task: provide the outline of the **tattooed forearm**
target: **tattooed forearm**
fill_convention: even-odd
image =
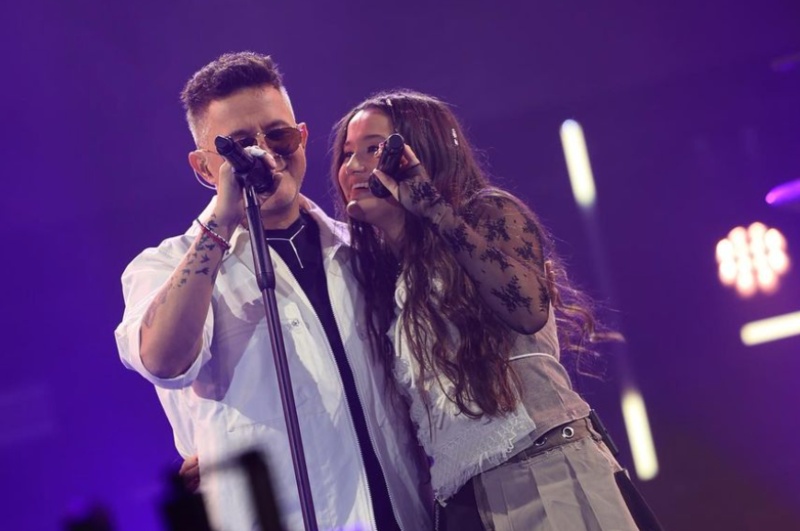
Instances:
[[[222,261],[220,261],[214,269],[212,273],[211,278],[212,283],[214,283],[220,270],[222,265]]]
[[[181,287],[185,285],[191,273],[191,271],[189,268],[185,268],[181,270],[181,274],[177,287]]]
[[[212,269],[208,263],[212,261],[209,253],[217,248],[218,244],[214,240],[203,233],[194,246],[194,251],[187,258],[186,263],[186,267],[181,270],[181,277],[178,283],[177,287],[183,287],[187,282],[189,276],[191,276],[192,272],[196,275],[200,274],[209,276],[213,284],[221,266],[221,261]],[[192,271],[191,265],[202,266]]]
[[[200,253],[201,248],[212,252],[218,245],[204,235],[198,239],[191,252],[187,254],[182,265],[176,271],[168,282],[162,289],[147,309],[143,318],[143,326],[151,329],[157,312],[167,301],[171,290],[185,287],[193,275],[208,275],[213,285],[222,265],[222,259],[212,268],[210,264],[212,259],[207,252]]]
[[[214,296],[215,280],[219,272],[226,247],[201,233],[196,238],[176,267],[145,310],[139,333],[141,360],[146,369],[152,374],[160,378],[171,378],[184,373],[197,358],[203,343],[203,332]]]
[[[169,290],[170,286],[165,286],[149,306],[144,314],[142,322],[144,327],[151,328],[154,322],[156,313],[159,307],[163,306],[167,299],[167,294]]]
[[[215,249],[218,244],[210,237],[206,233],[202,233],[201,236],[196,245],[197,251],[204,250],[211,251]]]

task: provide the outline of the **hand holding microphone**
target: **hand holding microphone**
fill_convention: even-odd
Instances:
[[[237,180],[241,186],[251,186],[258,195],[271,191],[274,185],[274,179],[271,169],[261,157],[255,157],[249,153],[240,145],[229,136],[216,136],[215,142],[216,151],[227,160],[233,168]]]
[[[405,145],[403,137],[398,133],[394,133],[388,137],[384,143],[377,169],[389,176],[396,179]],[[371,192],[375,197],[383,198],[390,197],[391,193],[373,173],[369,178],[368,185]]]

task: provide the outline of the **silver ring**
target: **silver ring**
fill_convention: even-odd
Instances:
[[[562,429],[562,437],[566,439],[570,439],[575,435],[575,431],[571,426],[567,426]]]
[[[541,437],[541,438],[537,440],[534,442],[534,446],[538,446],[537,447],[544,445],[547,441],[547,437]]]

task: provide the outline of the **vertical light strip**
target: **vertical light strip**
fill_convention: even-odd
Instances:
[[[743,344],[747,346],[751,346],[799,335],[800,335],[800,311],[751,322],[746,324],[741,328],[740,335]]]
[[[622,398],[622,410],[637,476],[641,480],[645,481],[653,479],[658,474],[658,462],[643,398],[637,389],[629,386],[624,392]]]
[[[635,386],[627,385],[622,396],[622,409],[635,466],[637,477],[644,481],[653,479],[658,474],[658,464],[643,398]],[[593,215],[592,211],[596,201],[596,189],[582,126],[576,120],[565,120],[560,127],[560,135],[574,198],[579,207]]]
[[[573,120],[567,120],[562,123],[560,130],[560,135],[572,189],[577,204],[584,209],[592,207],[596,200],[596,189],[582,127],[579,123]]]

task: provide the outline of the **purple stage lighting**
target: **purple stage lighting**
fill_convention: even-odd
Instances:
[[[768,204],[772,206],[785,206],[800,209],[800,179],[796,179],[777,186],[769,191],[765,199]]]

